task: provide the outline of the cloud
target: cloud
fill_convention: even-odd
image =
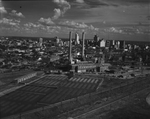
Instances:
[[[123,2],[126,3],[124,2],[135,3],[149,3],[150,1],[148,0],[112,0],[115,2]],[[98,0],[101,1],[112,1],[110,0]]]
[[[74,21],[63,21],[59,22],[59,25],[66,26],[79,29],[83,29],[94,30],[98,31],[98,28],[96,28],[92,25],[88,26],[87,24],[83,23],[78,23]]]
[[[106,29],[104,30],[108,32],[119,33],[123,33],[123,31],[121,29],[113,27],[112,27],[108,29]]]
[[[128,5],[139,4],[140,5],[145,4],[149,4],[150,2],[149,0],[112,0],[114,1],[110,0],[98,0],[96,1],[103,2],[104,2],[110,5],[117,5],[115,6],[122,5]]]
[[[8,12],[6,11],[5,8],[0,6],[0,13],[3,13],[1,14],[6,13]]]
[[[78,9],[83,9],[86,8],[84,9],[90,8],[90,4],[86,3],[88,2],[84,0],[75,0],[75,1],[70,3],[72,6]]]
[[[70,4],[77,8],[86,9],[93,8],[101,6],[109,6],[109,4],[104,1],[96,0],[77,0],[73,2]]]
[[[89,29],[92,30],[98,31],[99,29],[100,28],[95,28],[92,24],[91,26],[90,24]]]
[[[84,3],[84,0],[76,0],[77,3]]]
[[[61,28],[60,26],[46,26],[46,29],[47,33],[54,33],[55,32],[56,33],[60,32]]]
[[[46,34],[58,32],[60,29],[61,31],[61,27],[59,26],[49,26],[43,25],[39,23],[34,23],[31,22],[24,24],[24,28],[23,29],[28,33],[30,33],[31,30],[31,33],[42,33]]]
[[[1,25],[0,30],[3,30],[1,31],[5,33],[6,31],[7,34],[16,32],[20,32],[21,29],[20,24],[20,20],[10,19],[4,18],[0,20],[0,27]]]
[[[2,1],[0,0],[0,12],[1,14],[6,13],[7,13],[7,12],[3,5],[2,6]]]
[[[10,14],[11,16],[24,18],[25,16],[20,12],[16,13],[18,12],[16,10],[12,10]]]
[[[72,27],[81,28],[87,28],[88,26],[86,24],[82,23],[80,24],[73,21],[63,21],[58,23],[60,24],[60,25]]]
[[[8,26],[15,26],[16,27],[20,25],[20,20],[11,19],[3,18],[4,19],[0,20],[0,24]]]
[[[35,24],[30,22],[23,25],[28,28],[38,28],[42,26],[43,25],[37,24]]]
[[[53,0],[54,4],[55,3],[61,8],[59,12],[59,14],[61,10],[61,15],[63,16],[66,12],[67,10],[71,8],[71,5],[69,4],[70,3],[65,0]],[[54,10],[55,10],[55,9],[54,8]],[[57,9],[57,11],[58,11],[58,10]]]
[[[25,24],[24,25],[23,30],[27,33],[32,34],[36,33],[45,32],[46,31],[45,26],[39,23],[34,23],[30,22]]]
[[[150,34],[150,31],[148,26],[135,26],[137,27],[133,26],[135,27],[131,26],[127,26],[125,27],[113,27],[105,28],[104,31],[108,33],[109,32],[110,33],[125,34],[130,34],[128,35],[135,34]]]
[[[76,2],[71,3],[78,8],[86,9],[91,8],[96,8],[100,6],[105,7],[106,5],[106,7],[108,6],[112,6],[114,7],[123,6],[121,5],[125,6],[129,6],[137,4],[138,5],[146,5],[150,3],[150,1],[148,0],[76,0]]]
[[[39,20],[39,24],[40,23],[44,25],[51,25],[56,24],[50,19],[52,18],[46,18],[48,19],[42,18],[40,18]]]
[[[62,14],[60,9],[55,8],[54,11],[54,15],[52,19],[56,20],[57,19],[62,15],[60,14]]]

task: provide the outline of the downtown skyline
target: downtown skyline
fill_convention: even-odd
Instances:
[[[29,36],[34,37],[32,36],[39,37],[53,37],[57,36],[61,38],[68,38],[69,31],[75,32],[79,33],[80,38],[83,30],[86,34],[86,38],[92,38],[96,34],[101,38],[107,39],[126,40],[131,40],[150,41],[150,0],[112,0],[96,0],[22,0],[0,0],[0,11],[1,15],[0,20],[0,36]]]

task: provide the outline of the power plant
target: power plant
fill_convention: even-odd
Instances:
[[[72,32],[69,32],[69,62],[72,63]]]
[[[70,70],[77,73],[85,72],[96,71],[97,67],[97,65],[96,64],[92,62],[86,61],[85,56],[85,32],[82,32],[82,40],[81,55],[81,61],[74,63],[73,63],[72,48],[72,32],[69,32],[69,49],[68,54],[69,52],[68,57],[68,59],[70,63],[70,65],[67,66],[70,66],[71,65],[71,69]]]
[[[75,42],[76,46],[78,44],[80,44],[78,32],[77,34],[76,32],[75,37]]]
[[[85,44],[85,32],[83,32],[82,35],[82,59],[84,60],[85,57],[84,56]]]

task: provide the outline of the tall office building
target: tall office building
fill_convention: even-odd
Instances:
[[[113,40],[112,43],[113,46],[115,46],[115,40]]]
[[[94,38],[94,42],[98,42],[100,40],[98,35],[95,35]]]
[[[115,47],[114,45],[115,49],[119,49],[120,43],[119,41],[115,40]]]
[[[60,42],[60,40],[57,36],[56,39],[55,39],[57,44],[61,43]]]
[[[97,44],[99,47],[99,42],[100,40],[97,34],[96,36],[95,34],[94,39],[94,43],[95,47]]]
[[[100,46],[101,47],[105,47],[106,43],[107,42],[103,39],[102,41],[101,39]]]
[[[106,40],[105,47],[110,47],[111,43],[110,45],[110,40]]]
[[[125,49],[125,41],[120,41],[120,47],[118,48],[122,49]]]
[[[42,47],[43,43],[43,38],[39,38],[39,46]]]

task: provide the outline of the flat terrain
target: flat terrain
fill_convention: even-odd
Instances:
[[[16,71],[8,73],[1,73],[0,76],[0,82],[5,83],[5,84],[9,83],[16,78],[26,75],[35,71],[31,70],[23,70],[21,71]]]
[[[94,92],[96,89],[98,85],[102,80],[101,79],[89,78],[81,78],[77,77],[69,78],[67,76],[55,75],[48,75],[50,76],[45,76],[45,77],[21,88],[4,96],[0,98],[1,113],[1,117],[11,116],[12,115],[21,113],[35,109],[46,106],[47,105],[52,105],[56,103],[70,99],[75,98],[82,95]]]
[[[144,95],[144,93],[140,96],[136,96],[138,97],[134,98],[134,102],[133,100],[132,103],[129,104],[122,108],[120,108],[116,110],[112,111],[102,118],[103,119],[150,119],[150,107],[147,103],[146,100],[146,96],[145,94],[149,93],[147,92],[146,91]],[[98,119],[100,118],[96,118],[94,119]]]

